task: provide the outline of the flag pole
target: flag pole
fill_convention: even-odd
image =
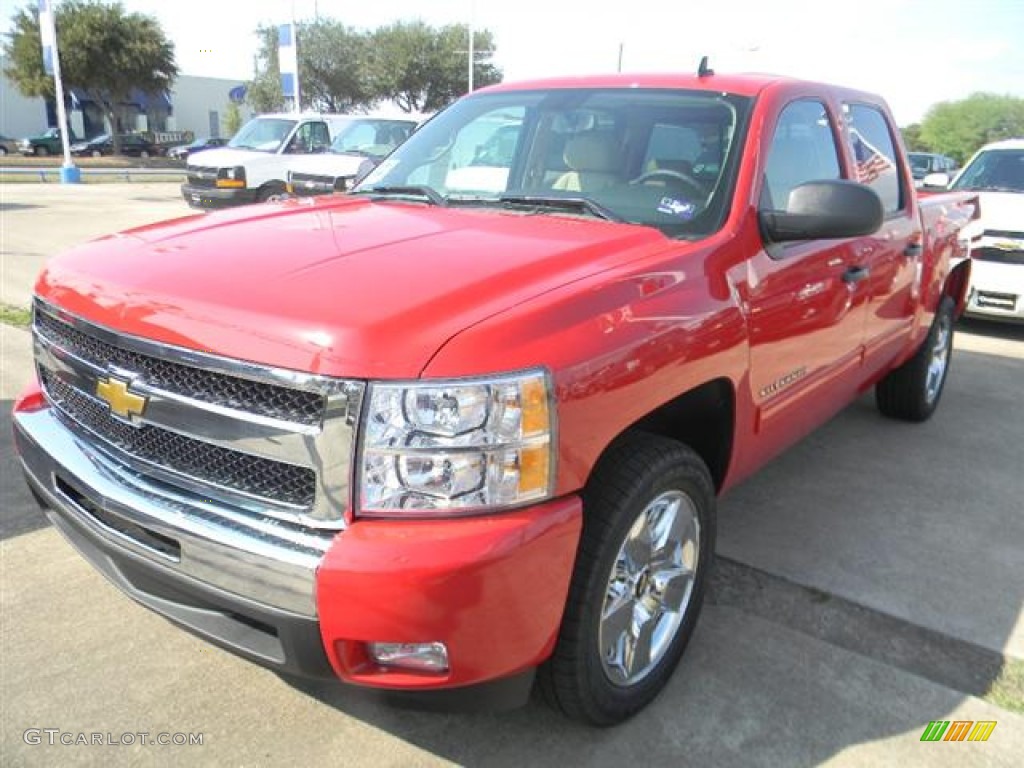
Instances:
[[[64,98],[64,90],[61,75],[60,62],[53,11],[51,5],[51,0],[38,0],[40,33],[43,50],[44,66],[48,73],[53,75],[55,84],[56,106],[64,160],[60,173],[61,183],[79,183],[81,179],[80,169],[76,168],[71,158],[68,124]]]

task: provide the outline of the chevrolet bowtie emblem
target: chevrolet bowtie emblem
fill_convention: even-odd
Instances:
[[[99,398],[108,404],[111,413],[125,420],[130,420],[132,416],[141,416],[147,404],[147,398],[128,391],[129,384],[116,378],[107,379],[100,379],[97,383],[96,393]]]

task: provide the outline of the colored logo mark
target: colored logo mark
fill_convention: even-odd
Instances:
[[[997,721],[929,721],[919,741],[987,741],[997,725]]]

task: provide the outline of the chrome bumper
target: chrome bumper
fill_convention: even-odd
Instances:
[[[259,521],[215,502],[142,477],[76,437],[58,421],[50,407],[36,411],[14,413],[15,440],[30,483],[49,508],[51,521],[116,585],[150,607],[216,641],[216,633],[191,625],[157,594],[153,601],[133,592],[132,581],[118,564],[144,575],[146,583],[162,580],[178,590],[217,593],[225,602],[251,608],[240,615],[277,614],[316,621],[315,573],[335,533],[291,529],[268,519]]]

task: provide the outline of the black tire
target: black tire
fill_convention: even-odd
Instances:
[[[263,203],[268,202],[274,202],[286,199],[288,196],[286,188],[282,185],[275,183],[271,183],[262,187],[259,191],[257,197],[257,202]]]
[[[102,157],[103,155],[102,151],[97,149],[95,149],[90,152],[91,156],[95,158]]]
[[[146,159],[150,157],[150,151],[144,149],[140,151],[139,157],[143,159]]]
[[[35,155],[40,157],[44,157],[49,155],[48,149],[44,146],[38,146],[33,149]]]
[[[711,475],[703,461],[687,446],[661,437],[638,433],[627,435],[610,449],[595,468],[592,481],[585,490],[583,532],[560,633],[552,657],[538,670],[538,686],[550,704],[571,718],[591,725],[608,726],[624,721],[652,701],[664,687],[678,663],[691,636],[701,608],[715,540],[715,493]],[[626,541],[639,541],[636,534],[642,516],[657,515],[656,501],[679,498],[680,513],[696,521],[696,531],[690,530],[694,544],[692,579],[686,579],[679,611],[649,610],[650,600],[660,601],[669,594],[658,595],[657,579],[669,571],[654,571],[654,563],[659,547],[650,546],[650,559],[634,582],[612,580],[626,573],[630,558],[626,553]],[[648,660],[644,668],[629,676],[629,642],[635,630],[638,606],[654,618],[642,623],[644,628],[652,624],[664,627],[664,641],[639,658]],[[625,605],[629,630],[616,634],[603,615],[608,601]],[[685,545],[679,548],[679,562],[685,563]],[[609,637],[601,636],[608,627]]]
[[[875,386],[877,408],[886,417],[914,422],[922,422],[930,418],[938,406],[948,373],[952,355],[954,303],[950,297],[942,297],[932,325],[915,355],[890,373]]]
[[[0,157],[5,156],[9,153],[8,152],[6,148],[2,146],[0,146]]]

